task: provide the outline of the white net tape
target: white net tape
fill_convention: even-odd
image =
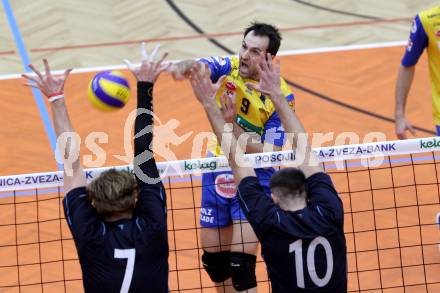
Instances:
[[[434,137],[426,138],[392,141],[378,142],[317,148],[313,150],[321,162],[333,162],[357,159],[366,159],[370,165],[372,160],[376,162],[381,163],[385,157],[399,155],[422,153],[427,152],[440,151],[440,138]],[[159,171],[162,177],[173,176],[182,176],[191,174],[196,175],[203,173],[230,170],[230,168],[225,157],[211,157],[207,158],[162,162],[157,163]],[[37,188],[46,188],[63,186],[63,174],[59,170],[58,172],[51,172],[2,176],[0,178],[0,192],[4,191],[21,190]],[[295,161],[295,154],[291,151],[281,151],[246,155],[246,159],[254,168],[267,167],[272,167],[288,165],[294,165]],[[102,172],[111,168],[124,169],[132,171],[132,165],[123,165],[125,166],[106,167],[90,169],[85,170],[87,181],[94,180]]]

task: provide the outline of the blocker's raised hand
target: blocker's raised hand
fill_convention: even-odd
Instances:
[[[275,60],[275,65],[273,62],[271,54],[267,52],[267,58],[263,59],[261,63],[257,65],[257,69],[259,73],[260,77],[259,83],[258,84],[247,82],[246,85],[247,86],[269,96],[272,100],[282,96],[280,76],[280,65],[279,60]]]
[[[29,82],[25,85],[35,88],[39,89],[46,97],[50,98],[56,96],[63,95],[65,82],[68,76],[72,69],[67,69],[61,77],[53,76],[51,73],[49,65],[47,59],[43,59],[43,63],[46,71],[42,73],[31,64],[27,65],[37,76],[33,76],[26,74],[22,74],[22,77],[26,79]]]
[[[165,63],[163,62],[168,55],[168,52],[163,53],[159,61],[155,62],[155,58],[160,47],[160,45],[156,45],[152,53],[148,56],[145,43],[141,43],[141,63],[139,67],[131,63],[129,60],[125,59],[123,61],[127,66],[128,68],[133,74],[138,81],[150,82],[154,83],[162,72],[168,69],[171,63]]]
[[[232,123],[235,121],[237,110],[236,112],[236,108],[235,97],[230,97],[227,93],[223,93],[223,94],[220,98],[221,106],[221,110],[224,120],[228,123]]]
[[[193,89],[194,94],[200,103],[205,106],[205,105],[215,103],[215,96],[221,85],[226,76],[221,76],[216,83],[212,83],[209,71],[205,68],[209,65],[205,64],[197,63],[190,71],[190,83]]]

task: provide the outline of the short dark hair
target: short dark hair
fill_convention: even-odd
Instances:
[[[86,188],[88,197],[93,203],[99,215],[104,216],[110,216],[115,213],[126,212],[134,209],[138,192],[138,186],[135,177],[130,172],[123,170],[119,171],[115,169],[111,169],[104,172],[97,178],[90,183]]]
[[[306,179],[305,175],[300,169],[296,168],[288,167],[290,168],[283,168],[278,171],[271,177],[270,182],[270,188],[272,192],[278,190],[282,195],[286,196],[289,194],[295,196],[307,191],[305,183]]]
[[[267,52],[274,56],[276,55],[279,49],[282,37],[281,36],[278,29],[274,26],[269,24],[256,22],[252,22],[250,26],[246,28],[244,34],[244,38],[249,32],[253,31],[256,36],[267,36],[269,39],[269,43],[268,47]]]

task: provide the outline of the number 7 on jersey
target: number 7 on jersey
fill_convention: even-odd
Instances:
[[[127,259],[127,263],[123,281],[120,292],[123,293],[128,293],[130,287],[134,269],[135,259],[135,255],[136,253],[134,248],[130,249],[115,249],[114,252],[114,258],[117,259]]]

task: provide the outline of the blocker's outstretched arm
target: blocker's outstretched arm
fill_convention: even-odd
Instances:
[[[43,59],[45,70],[43,74],[30,63],[29,67],[37,76],[32,76],[25,74],[21,76],[28,81],[27,86],[39,89],[48,99],[51,105],[52,112],[55,131],[57,138],[57,148],[64,153],[59,154],[63,159],[64,179],[64,191],[66,195],[72,189],[86,185],[86,179],[79,159],[80,145],[80,141],[79,137],[75,132],[72,126],[64,100],[64,86],[67,78],[72,69],[67,69],[61,77],[57,77],[52,75],[47,59]]]
[[[255,172],[253,168],[244,162],[238,162],[237,158],[244,158],[244,147],[239,145],[236,138],[233,134],[224,137],[225,127],[226,126],[225,117],[228,115],[225,107],[223,115],[220,109],[216,104],[215,97],[225,76],[221,77],[214,85],[211,80],[209,74],[206,70],[201,70],[202,66],[207,66],[200,64],[191,69],[191,76],[190,81],[194,92],[198,100],[203,106],[212,127],[222,147],[224,153],[228,160],[233,172],[236,184],[238,185],[243,178],[250,176],[255,176]],[[228,99],[223,95],[222,100]],[[230,140],[227,142],[223,141],[226,139]],[[232,127],[232,124],[228,125]]]
[[[287,134],[288,133],[293,134],[293,143],[292,148],[295,152],[298,159],[302,160],[302,162],[298,167],[305,173],[306,177],[309,177],[316,173],[324,171],[318,164],[318,160],[313,152],[312,153],[311,146],[307,140],[307,134],[301,122],[296,114],[289,106],[284,96],[281,91],[280,80],[280,64],[278,59],[276,60],[274,65],[272,57],[269,52],[267,58],[257,65],[257,69],[260,75],[260,80],[258,84],[246,83],[247,86],[255,89],[269,96],[277,111],[280,117],[281,122]],[[299,140],[303,138],[303,142]]]

